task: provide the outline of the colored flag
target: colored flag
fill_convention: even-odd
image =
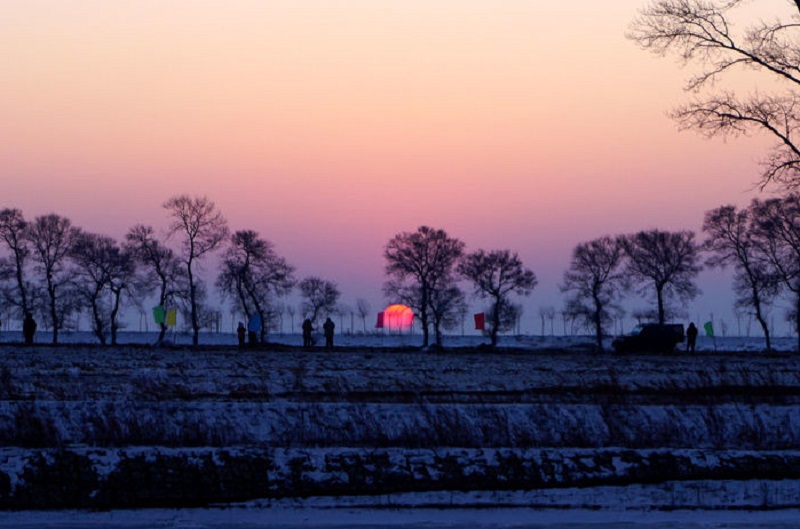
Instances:
[[[713,330],[713,326],[711,321],[705,323],[703,327],[704,327],[705,331],[707,337],[713,337],[714,335]]]
[[[255,333],[260,333],[262,324],[260,315],[254,313],[250,318],[248,324],[248,331]]]
[[[166,312],[164,307],[160,305],[153,307],[153,313],[154,319],[156,324],[165,324],[165,316]]]
[[[379,312],[377,316],[377,321],[375,327],[376,328],[383,328],[384,326],[384,312]]]
[[[485,328],[485,314],[483,313],[474,314],[475,329],[478,330],[484,330]]]
[[[166,319],[165,317],[166,325],[174,328],[176,325],[177,313],[177,309],[170,309],[166,314]]]

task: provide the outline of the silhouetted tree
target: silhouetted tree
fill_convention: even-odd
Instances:
[[[6,259],[0,259],[0,278],[6,278],[10,280],[11,286],[3,289],[4,298],[12,305],[19,308],[21,320],[26,313],[33,311],[30,296],[33,286],[26,279],[26,263],[31,251],[29,241],[26,235],[28,223],[19,209],[3,208],[0,212],[0,239],[4,242],[10,253],[10,257]]]
[[[298,285],[303,299],[301,310],[304,314],[309,315],[309,319],[314,323],[320,313],[332,313],[340,296],[340,293],[335,282],[330,281],[314,276],[309,276],[300,281]]]
[[[753,211],[749,209],[738,211],[735,206],[729,205],[706,212],[703,229],[708,235],[704,247],[713,254],[706,262],[707,266],[723,268],[731,264],[734,269],[734,289],[737,295],[736,308],[752,308],[765,336],[767,353],[771,351],[771,340],[768,323],[763,309],[770,304],[779,293],[779,280],[777,275],[769,265],[768,259],[757,239],[757,231],[754,226]]]
[[[443,342],[443,335],[442,330],[450,330],[456,327],[459,323],[459,314],[463,311],[466,304],[466,300],[464,294],[456,284],[454,280],[440,282],[440,286],[430,291],[429,306],[434,332],[434,339],[436,344],[441,346]]]
[[[794,18],[752,21],[741,31],[737,31],[735,8],[744,2],[740,0],[656,0],[644,9],[634,22],[629,36],[643,48],[661,55],[674,51],[685,63],[694,63],[702,66],[700,72],[689,80],[687,89],[695,93],[706,86],[718,87],[726,77],[735,76],[738,70],[756,71],[764,81],[756,93],[742,98],[723,88],[716,94],[692,102],[674,111],[673,116],[683,128],[696,130],[708,136],[735,136],[758,130],[775,139],[775,148],[765,160],[761,181],[762,188],[772,181],[792,189],[800,185],[800,144],[795,136],[800,128],[800,115],[796,110],[800,100],[800,25],[795,21],[800,9],[800,0],[793,3]],[[776,86],[776,93],[770,94],[765,88]]]
[[[454,268],[463,253],[464,243],[457,239],[449,237],[444,230],[421,226],[414,232],[403,232],[393,237],[384,249],[384,256],[386,260],[386,273],[390,278],[384,288],[385,295],[390,296],[395,292],[405,293],[408,299],[413,300],[413,304],[404,303],[414,309],[419,318],[423,333],[423,346],[429,346],[429,328],[431,321],[430,314],[432,296],[437,289],[441,291],[447,288],[446,282],[452,278]]]
[[[182,263],[172,250],[160,242],[156,237],[152,227],[143,225],[136,225],[130,229],[126,235],[125,249],[132,255],[141,273],[138,283],[142,285],[142,291],[148,291],[157,290],[158,304],[166,308],[184,301],[182,298],[188,290],[188,284]],[[157,344],[162,342],[168,329],[166,322],[159,323],[160,329]]]
[[[75,309],[75,294],[72,281],[72,274],[67,257],[75,240],[80,233],[79,229],[72,226],[71,220],[56,214],[49,214],[37,217],[29,224],[26,235],[33,248],[33,258],[45,289],[48,301],[48,310],[43,313],[51,327],[53,335],[52,343],[57,345],[59,332],[63,327],[69,314]]]
[[[331,312],[339,318],[339,328],[341,333],[344,333],[345,331],[344,317],[349,314],[350,310],[349,306],[345,304],[336,304]]]
[[[239,230],[231,236],[230,244],[224,253],[221,265],[221,270],[217,280],[217,286],[224,295],[233,297],[248,320],[255,312],[262,320],[260,341],[265,341],[268,328],[268,308],[273,297],[278,297],[288,294],[295,284],[294,269],[285,259],[277,254],[272,243],[260,237],[257,232],[250,230]]]
[[[118,318],[123,293],[132,286],[135,269],[134,261],[131,254],[123,251],[112,237],[85,232],[81,232],[76,238],[71,247],[70,256],[76,266],[75,282],[78,294],[89,303],[93,325],[93,331],[101,344],[106,345],[106,330],[110,328],[112,344],[117,344]]]
[[[617,306],[625,279],[621,271],[624,254],[620,239],[606,236],[579,245],[575,247],[569,269],[565,272],[563,282],[560,288],[562,292],[572,292],[566,301],[568,313],[582,319],[594,329],[597,351],[603,352],[604,325],[612,319],[611,310]]]
[[[700,248],[694,240],[694,233],[689,231],[670,232],[658,230],[649,230],[626,236],[620,239],[627,258],[625,274],[634,284],[638,284],[642,293],[654,288],[656,293],[658,316],[658,323],[665,324],[665,298],[674,296],[681,300],[691,300],[700,293],[694,281],[701,268],[698,264]]]
[[[296,312],[294,307],[291,305],[287,305],[285,309],[290,318],[291,329],[291,333],[295,332],[294,331],[294,317]]]
[[[371,308],[369,303],[364,298],[359,298],[356,302],[356,310],[359,316],[362,320],[364,334],[367,332],[366,323],[366,317],[370,314]]]
[[[182,234],[182,259],[186,269],[189,291],[189,313],[193,335],[192,342],[194,346],[199,344],[199,331],[201,327],[198,296],[198,284],[199,280],[196,276],[196,261],[219,247],[228,236],[227,222],[221,213],[215,209],[215,204],[206,197],[196,197],[192,198],[187,195],[179,195],[171,198],[163,204],[172,220],[168,228],[169,235]]]
[[[512,329],[516,323],[516,312],[512,310],[510,298],[512,294],[527,296],[532,292],[537,283],[536,275],[530,270],[524,267],[517,253],[506,250],[486,251],[482,249],[465,256],[458,266],[458,272],[473,283],[475,294],[484,299],[492,301],[489,312],[490,339],[492,347],[496,346],[498,333],[502,330]]]
[[[544,336],[545,335],[546,321],[550,320],[551,324],[551,335],[553,335],[553,328],[552,323],[554,319],[556,313],[556,309],[551,306],[539,307],[538,313],[540,317],[541,325],[541,335]]]
[[[754,223],[755,241],[768,260],[773,273],[778,277],[783,285],[793,295],[793,315],[798,338],[798,350],[800,350],[800,304],[800,196],[793,194],[784,197],[765,200],[754,199],[750,207],[752,218]]]

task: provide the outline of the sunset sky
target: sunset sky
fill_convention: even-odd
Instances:
[[[538,306],[562,306],[558,286],[575,244],[600,236],[652,228],[700,230],[704,211],[728,203],[744,205],[757,196],[758,160],[768,152],[765,137],[710,141],[690,132],[680,132],[665,113],[691,96],[682,90],[690,72],[673,57],[660,58],[637,48],[624,34],[646,0],[552,2],[537,0],[192,1],[158,0],[120,1],[0,0],[0,207],[20,207],[28,218],[57,211],[84,229],[120,238],[136,222],[164,228],[168,219],[160,204],[174,194],[208,195],[226,215],[232,229],[256,229],[304,275],[314,274],[339,282],[345,304],[366,297],[377,311],[383,303],[383,247],[393,235],[427,223],[463,240],[469,249],[515,249],[540,280],[527,304],[523,330],[538,331]],[[731,320],[729,281],[715,272],[699,278],[705,294],[688,308],[691,318],[713,311]],[[779,14],[783,4],[774,1],[769,18]],[[743,76],[737,90],[752,88]],[[632,308],[647,304],[632,296]]]

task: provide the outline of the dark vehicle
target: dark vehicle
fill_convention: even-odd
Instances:
[[[675,346],[684,341],[685,334],[683,324],[643,324],[637,326],[628,334],[616,338],[612,343],[612,345],[616,352],[669,352],[674,350]]]

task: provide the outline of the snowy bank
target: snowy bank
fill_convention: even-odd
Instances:
[[[606,509],[621,505],[645,509],[784,509],[800,507],[800,364],[796,356],[741,353],[690,355],[599,355],[573,350],[402,352],[363,350],[328,353],[281,349],[263,350],[67,346],[22,348],[7,344],[0,349],[0,506],[6,509],[173,507],[259,502],[272,508],[288,502],[350,508],[429,506],[485,507],[493,504],[518,507]]]

